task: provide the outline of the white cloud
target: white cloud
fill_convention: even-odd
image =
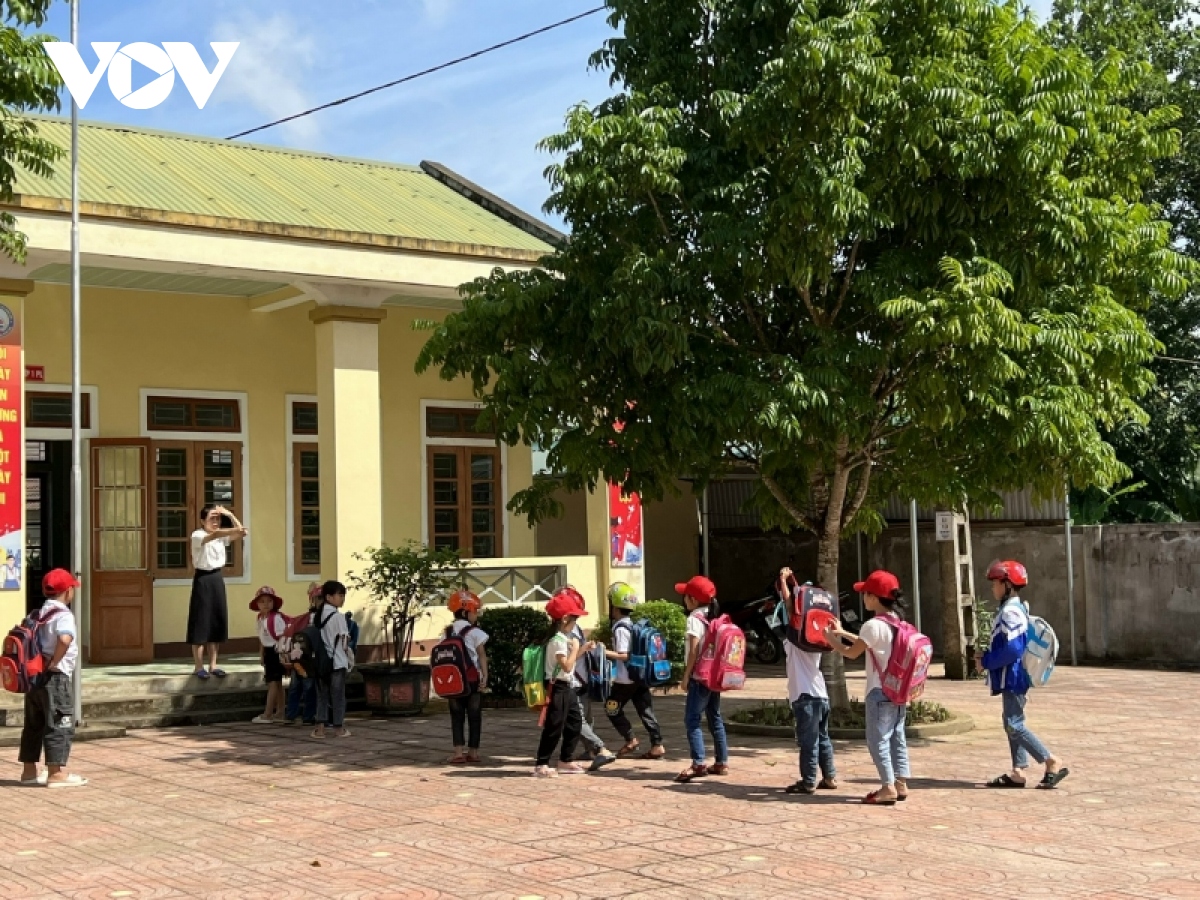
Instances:
[[[313,98],[302,84],[303,77],[318,58],[317,46],[312,36],[294,19],[283,13],[276,13],[264,19],[241,13],[217,25],[214,31],[218,40],[240,41],[240,46],[225,75],[216,96],[225,104],[248,104],[269,120],[296,113],[315,105]],[[292,141],[312,146],[319,133],[319,124],[315,116],[302,118],[282,126]]]
[[[457,5],[457,0],[421,0],[421,4],[426,20],[435,26],[440,26],[448,20]]]

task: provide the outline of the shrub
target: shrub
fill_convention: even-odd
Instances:
[[[527,606],[497,606],[485,608],[479,615],[478,626],[489,635],[486,650],[488,660],[490,693],[497,696],[516,697],[523,694],[522,654],[526,647],[549,640],[551,629],[550,619],[542,610]]]
[[[645,618],[660,631],[667,643],[668,655],[672,665],[672,683],[678,682],[682,676],[685,655],[686,625],[686,614],[681,604],[671,601],[661,600],[644,603],[638,606],[632,614],[635,619]],[[611,622],[606,618],[601,618],[588,636],[611,647]]]
[[[794,716],[790,705],[781,701],[767,703],[762,706],[737,711],[732,716],[732,720],[743,724],[794,727]],[[906,725],[928,724],[948,721],[952,716],[946,708],[932,701],[918,701],[908,705],[906,713]],[[850,711],[833,709],[831,713],[830,726],[834,728],[865,729],[865,711],[863,702],[852,698]]]

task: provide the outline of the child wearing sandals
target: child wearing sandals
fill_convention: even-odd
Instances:
[[[720,707],[720,693],[711,691],[692,676],[710,622],[720,613],[716,598],[716,588],[712,581],[703,576],[695,576],[687,582],[675,585],[676,592],[682,595],[689,614],[687,620],[687,649],[683,680],[687,687],[685,710],[685,725],[693,764],[677,776],[675,781],[682,784],[707,775],[719,776],[727,774],[729,753],[725,729]],[[706,765],[706,750],[701,724],[702,715],[706,716],[714,744],[715,763],[710,766]]]
[[[631,586],[623,582],[617,582],[610,586],[608,593],[613,648],[606,650],[606,655],[613,663],[613,681],[609,699],[606,704],[606,713],[611,723],[626,743],[617,752],[618,757],[635,756],[640,744],[624,711],[627,703],[631,702],[650,738],[651,748],[639,758],[651,760],[664,758],[666,752],[659,725],[655,716],[650,688],[645,682],[636,682],[630,677],[626,664],[629,658],[633,633],[631,612],[641,601]]]
[[[595,646],[591,641],[583,644],[573,634],[577,621],[586,613],[577,593],[573,588],[562,588],[556,592],[546,606],[546,612],[553,621],[554,633],[545,648],[545,679],[549,682],[548,703],[544,713],[544,722],[533,773],[534,777],[551,777],[561,774],[582,774],[588,770],[573,760],[581,732],[582,718],[573,682],[575,666],[579,655]],[[550,760],[561,739],[561,749],[557,768],[550,767]]]
[[[488,662],[485,646],[490,636],[476,625],[482,604],[480,598],[464,588],[453,593],[447,601],[447,608],[454,616],[454,620],[446,630],[446,636],[459,635],[471,660],[479,674],[479,680],[473,687],[469,697],[449,699],[449,705],[454,753],[447,762],[455,765],[480,763],[480,752],[482,716],[482,692],[486,686],[488,677]]]
[[[887,668],[893,648],[894,633],[887,619],[897,617],[903,597],[896,575],[883,570],[876,570],[863,582],[856,583],[853,589],[863,595],[864,606],[875,615],[863,625],[857,637],[839,626],[830,628],[825,634],[834,651],[849,659],[855,659],[867,653],[865,712],[868,749],[879,774],[882,787],[867,794],[861,802],[871,805],[891,805],[907,799],[910,773],[905,732],[906,706],[889,702],[882,690],[881,675]]]
[[[994,598],[1002,603],[995,616],[989,649],[976,657],[987,676],[992,696],[1000,694],[1002,698],[1003,721],[1010,748],[1012,769],[986,783],[989,788],[1025,788],[1029,755],[1044,766],[1045,772],[1037,787],[1052,790],[1070,773],[1025,724],[1025,709],[1030,682],[1022,662],[1026,646],[1029,621],[1027,608],[1016,591],[1028,584],[1027,570],[1019,561],[1011,560],[994,562],[987,571]]]
[[[283,686],[284,666],[276,649],[276,642],[285,635],[286,623],[279,611],[284,601],[270,586],[263,586],[256,593],[249,605],[250,610],[257,611],[257,630],[261,646],[260,654],[264,673],[264,680],[267,685],[267,697],[264,712],[251,720],[255,724],[271,724],[284,715],[285,699]]]

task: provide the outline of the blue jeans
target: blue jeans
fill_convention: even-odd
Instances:
[[[1038,763],[1044,763],[1051,755],[1037,737],[1025,726],[1025,707],[1028,696],[1005,691],[1002,695],[1004,729],[1008,738],[1013,767],[1021,770],[1029,765],[1029,755]]]
[[[822,777],[831,781],[836,779],[832,742],[829,733],[830,706],[828,700],[804,694],[791,704],[795,719],[796,742],[799,749],[799,759],[800,773],[803,783],[811,787],[817,784],[818,765]]]
[[[303,714],[302,718],[305,723],[314,723],[316,716],[317,697],[315,680],[311,678],[302,678],[298,675],[293,673],[288,691],[285,712],[285,719],[292,720],[300,716],[303,707]]]
[[[714,739],[715,764],[727,764],[729,755],[725,728],[720,708],[720,694],[709,689],[694,679],[689,682],[685,707],[685,727],[694,766],[701,766],[705,764],[707,756],[703,733],[701,729],[701,719],[702,713],[706,715],[710,732]]]
[[[897,778],[904,780],[910,778],[905,729],[906,707],[890,702],[878,687],[868,693],[865,702],[866,736],[869,751],[883,785],[893,785]]]

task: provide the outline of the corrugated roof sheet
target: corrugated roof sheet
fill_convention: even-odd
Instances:
[[[494,215],[414,167],[202,137],[143,130],[120,125],[80,123],[80,177],[83,202],[308,228],[538,252],[550,252],[550,246]],[[70,195],[70,169],[64,158],[49,179],[19,170],[14,194],[67,200]],[[71,143],[68,121],[36,116],[40,134],[68,150]]]

